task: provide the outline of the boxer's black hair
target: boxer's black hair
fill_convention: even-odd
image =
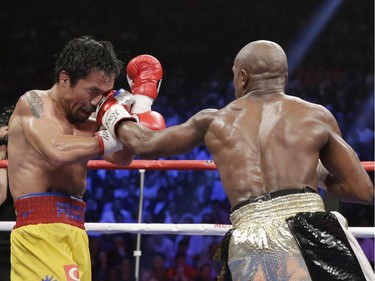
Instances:
[[[72,39],[64,48],[60,54],[55,57],[57,57],[55,66],[54,83],[58,82],[61,71],[66,71],[70,77],[70,85],[74,86],[79,79],[84,79],[89,75],[91,71],[96,70],[102,71],[107,75],[115,74],[116,79],[123,70],[123,62],[118,57],[112,45],[109,41],[98,41],[89,36],[83,36],[81,37]]]

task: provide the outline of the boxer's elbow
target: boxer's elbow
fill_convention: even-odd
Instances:
[[[120,166],[127,166],[131,164],[134,158],[134,154],[129,148],[125,147],[124,146],[123,150],[118,151],[107,156],[103,157],[103,159],[113,164]]]
[[[334,185],[331,181],[327,186],[327,191],[335,196],[340,200],[344,202],[353,203],[366,204],[370,204],[373,202],[374,192],[374,188],[371,182],[364,181],[360,182],[357,181],[356,183],[350,183],[352,184],[341,182],[335,182]]]
[[[361,204],[370,204],[373,202],[374,196],[374,187],[371,178],[367,175],[369,174],[365,174],[361,176],[356,178],[356,179],[351,185],[356,192],[358,198]]]
[[[362,188],[361,197],[361,202],[368,205],[373,203],[374,197],[374,188],[372,184],[368,184]]]
[[[368,205],[372,203],[373,203],[374,195],[374,188],[372,184],[368,183],[360,184],[362,183],[357,183],[356,186],[354,193],[353,191],[353,196],[354,200],[351,200],[355,203],[358,203]]]
[[[127,166],[131,164],[134,158],[134,156],[126,156],[126,157],[119,159],[121,160],[117,162],[117,165],[122,166]]]

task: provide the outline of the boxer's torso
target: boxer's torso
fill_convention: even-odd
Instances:
[[[273,93],[268,95],[256,96],[245,96],[236,100],[223,109],[213,114],[212,120],[205,136],[205,143],[210,151],[219,170],[222,182],[232,206],[252,196],[258,196],[265,193],[283,189],[300,188],[307,186],[316,186],[316,166],[319,156],[319,150],[324,144],[327,132],[322,124],[322,112],[320,107],[293,97],[287,96],[281,93]]]
[[[22,105],[17,107],[10,121],[9,140],[9,160],[8,167],[11,192],[14,199],[27,194],[52,191],[66,193],[78,197],[82,197],[86,187],[86,176],[88,159],[83,159],[81,162],[61,165],[58,163],[59,159],[52,161],[46,157],[43,151],[38,151],[38,143],[33,143],[32,134],[27,126],[25,126],[25,122],[30,122],[30,110],[26,110],[28,105]],[[59,127],[62,135],[93,136],[94,132],[98,129],[98,125],[90,119],[86,122],[75,125],[71,124],[51,100],[46,91],[36,91],[40,97],[43,108],[43,113],[49,118],[55,121],[54,125]],[[25,103],[22,97],[18,103]]]

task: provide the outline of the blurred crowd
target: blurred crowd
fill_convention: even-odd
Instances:
[[[58,5],[53,1],[48,2],[37,0],[29,3],[25,2],[23,9],[19,9],[16,2],[6,2],[0,13],[3,58],[0,67],[0,78],[1,106],[14,104],[19,96],[32,87],[46,89],[52,85],[53,57],[73,36],[92,35],[100,40],[109,40],[119,48],[126,46],[122,52],[125,61],[134,56],[145,52],[155,56],[163,63],[164,75],[159,96],[152,107],[166,118],[167,127],[181,123],[203,108],[221,108],[234,99],[231,68],[235,54],[244,44],[257,39],[268,39],[278,42],[286,50],[289,57],[288,48],[297,30],[306,24],[309,16],[316,5],[316,1],[290,1],[287,5],[294,5],[298,14],[291,16],[289,9],[282,1],[240,1],[210,0],[199,4],[195,1],[184,1],[179,4],[174,1],[115,1],[110,5],[103,5],[102,1],[92,1],[90,10],[82,0]],[[374,161],[374,48],[373,3],[367,4],[363,1],[344,1],[343,7],[307,53],[305,58],[289,78],[286,93],[326,106],[337,119],[344,138],[356,151],[361,161]],[[229,204],[224,193],[217,171],[145,171],[143,211],[142,223],[196,223],[229,224]],[[207,281],[216,280],[215,264],[211,261],[222,236],[141,235],[140,281]],[[134,223],[138,221],[140,174],[136,170],[90,170],[88,174],[88,184],[84,199],[87,203],[86,222]],[[90,233],[90,243],[94,281],[135,281],[135,259],[133,255],[136,245],[136,234],[110,234]],[[348,220],[350,226],[374,226],[374,204],[369,206],[339,203],[338,208]],[[202,145],[189,153],[170,158],[176,160],[211,160],[210,154]],[[374,239],[358,239],[372,265],[374,261]],[[103,15],[109,15],[118,10],[122,13],[121,17],[111,16],[99,17],[94,11],[99,9]],[[123,75],[115,86],[129,89]],[[38,11],[38,18],[31,14],[42,6],[49,11],[45,14]],[[80,10],[84,10],[85,17],[74,17]],[[14,21],[10,26],[7,22],[15,18],[23,20]]]

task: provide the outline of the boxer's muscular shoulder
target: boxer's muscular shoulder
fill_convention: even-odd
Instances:
[[[216,118],[219,112],[219,110],[215,109],[205,109],[200,111],[191,118],[191,121],[195,122],[199,125],[202,126],[208,125]]]
[[[199,115],[208,117],[212,117],[220,111],[218,109],[208,108],[206,109],[204,109],[197,113],[197,116],[199,113]]]
[[[51,105],[51,101],[49,97],[48,96],[46,91],[32,90],[27,92],[18,100],[17,107],[19,111],[19,114],[23,115],[27,115],[31,114],[33,117],[37,118],[41,118],[45,112],[46,111],[46,107],[50,107]]]

